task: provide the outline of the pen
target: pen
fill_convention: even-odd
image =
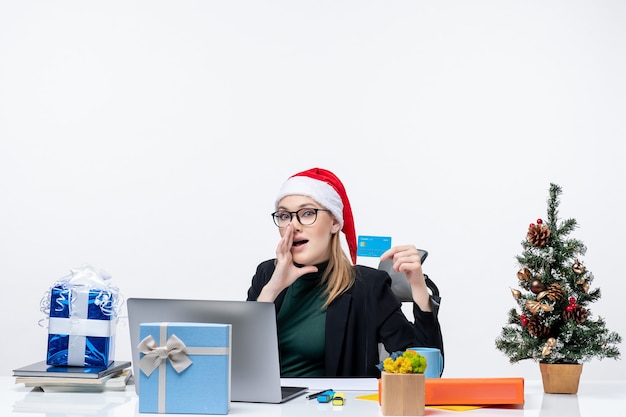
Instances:
[[[306,398],[309,400],[314,399],[328,391],[333,391],[330,389],[326,389],[328,390],[324,390],[308,395]]]

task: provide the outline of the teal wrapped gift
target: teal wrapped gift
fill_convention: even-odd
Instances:
[[[81,268],[71,269],[71,274],[57,281],[51,288],[42,303],[42,309],[49,315],[48,334],[47,364],[55,366],[73,366],[105,368],[114,360],[115,340],[115,333],[118,316],[120,297],[118,289],[106,281],[111,277],[103,271],[84,264]]]
[[[231,349],[231,324],[166,322],[162,323],[140,323],[139,364],[140,368],[139,383],[139,413],[203,414],[228,414],[230,405]]]

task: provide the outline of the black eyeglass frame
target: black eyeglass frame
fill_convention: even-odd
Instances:
[[[271,215],[276,226],[280,228],[283,228],[290,224],[293,220],[294,214],[299,223],[304,226],[308,226],[313,225],[316,221],[318,217],[318,212],[321,211],[330,212],[330,210],[325,209],[321,208],[305,207],[295,211],[291,211],[281,210],[271,213]],[[303,223],[300,217],[299,212],[304,210],[310,210],[315,212],[315,217],[312,222],[307,224]],[[284,215],[285,214],[290,214],[290,221],[284,226],[280,226],[278,222],[279,222],[279,213]]]

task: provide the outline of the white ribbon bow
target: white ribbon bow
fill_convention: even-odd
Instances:
[[[179,339],[176,335],[172,334],[167,340],[165,346],[158,346],[154,338],[150,335],[143,339],[138,346],[139,351],[145,355],[140,359],[140,370],[149,376],[156,370],[163,361],[169,359],[172,366],[177,373],[180,373],[189,367],[192,363],[191,359],[187,355],[186,346],[183,341]]]

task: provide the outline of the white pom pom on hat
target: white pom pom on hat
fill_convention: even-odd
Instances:
[[[278,206],[279,201],[286,196],[293,195],[301,195],[309,197],[315,200],[319,203],[326,209],[330,211],[340,224],[347,241],[351,257],[353,263],[356,264],[356,256],[357,248],[354,221],[350,204],[344,186],[337,176],[330,171],[320,168],[313,168],[293,175],[284,182],[275,201],[275,205]]]

